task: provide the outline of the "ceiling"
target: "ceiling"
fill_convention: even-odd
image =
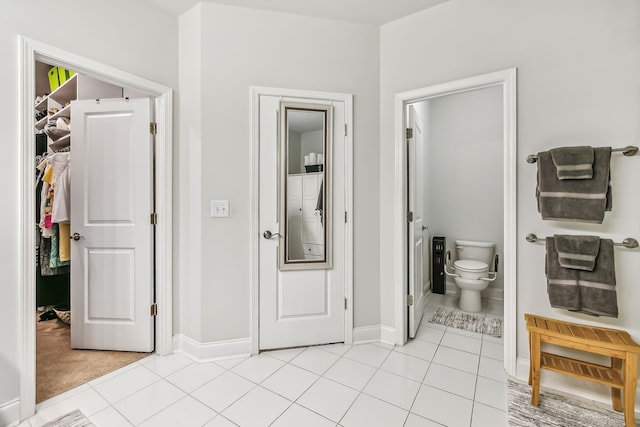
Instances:
[[[449,0],[205,0],[206,2],[290,13],[294,14],[374,25],[379,26],[437,5]],[[180,15],[196,5],[201,0],[140,0],[160,7],[176,15]]]

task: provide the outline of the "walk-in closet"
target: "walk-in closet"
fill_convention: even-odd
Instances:
[[[72,318],[82,314],[89,322],[102,318],[114,320],[108,313],[96,313],[96,295],[72,293],[71,281],[76,280],[76,287],[86,287],[97,280],[92,274],[103,276],[100,264],[83,255],[92,251],[85,247],[78,249],[73,247],[85,237],[77,232],[86,220],[73,214],[83,210],[91,209],[99,204],[91,201],[99,197],[104,188],[113,185],[125,185],[123,181],[107,174],[94,174],[82,184],[83,197],[78,197],[71,187],[84,180],[77,170],[86,167],[96,171],[96,165],[109,161],[109,156],[90,148],[84,141],[88,129],[72,114],[75,102],[108,103],[111,99],[121,102],[139,94],[50,63],[36,61],[34,112],[35,136],[34,186],[36,239],[34,243],[36,257],[34,314],[36,318],[36,403],[40,402],[146,356],[153,348],[140,351],[113,351],[123,349],[108,345],[101,346],[72,343]],[[116,281],[111,278],[113,292],[100,297],[113,305],[118,305],[122,295]],[[110,268],[120,269],[121,258],[116,257]],[[85,310],[73,310],[79,304],[90,307]],[[107,190],[103,204],[110,204]],[[152,199],[152,188],[147,188],[148,197]],[[142,97],[142,101],[151,106],[148,98]],[[81,157],[73,161],[76,151]],[[72,168],[76,168],[76,175],[72,178]],[[102,150],[110,151],[110,147],[102,146]],[[150,159],[153,154],[150,150],[147,154]],[[113,150],[119,149],[114,141]],[[115,166],[112,173],[119,172]],[[82,134],[73,131],[77,128]],[[88,261],[88,265],[79,265]]]

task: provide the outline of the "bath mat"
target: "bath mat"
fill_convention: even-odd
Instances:
[[[77,409],[60,417],[43,425],[43,427],[96,427],[79,409]]]
[[[603,404],[576,397],[571,398],[547,391],[541,391],[538,408],[530,405],[531,393],[531,386],[510,380],[508,384],[508,413],[509,426],[524,427],[535,427],[539,426],[552,427],[595,427],[617,427],[625,425],[623,414],[605,408]]]
[[[502,323],[501,319],[466,313],[458,310],[448,310],[441,307],[437,307],[429,322],[457,328],[468,331],[480,333],[497,337],[501,337],[502,333]]]

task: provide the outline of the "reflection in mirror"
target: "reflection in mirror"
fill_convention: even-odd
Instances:
[[[330,179],[331,161],[332,107],[328,105],[287,102],[282,101],[280,107],[281,126],[279,146],[279,166],[280,174],[279,185],[280,229],[284,231],[284,244],[280,244],[280,270],[320,269],[331,267],[331,183]]]

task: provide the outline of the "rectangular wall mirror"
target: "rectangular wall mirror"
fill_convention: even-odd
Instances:
[[[279,164],[279,214],[280,230],[284,230],[284,235],[280,245],[280,270],[331,269],[332,232],[331,171],[333,122],[332,121],[332,105],[313,104],[281,101],[280,106]]]

